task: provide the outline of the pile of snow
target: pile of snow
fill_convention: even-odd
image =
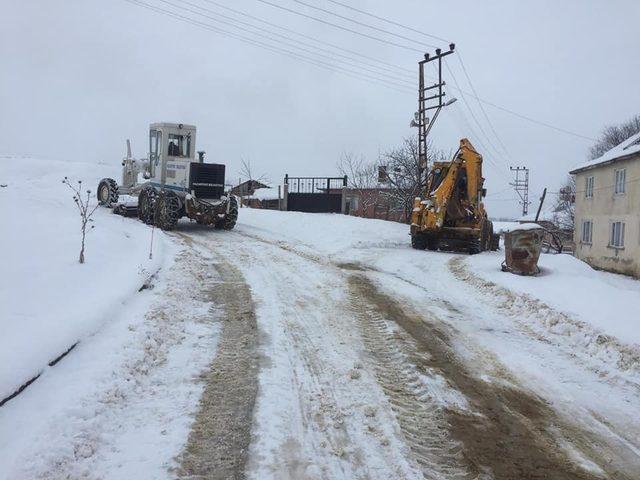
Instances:
[[[510,232],[520,231],[534,230],[544,228],[539,225],[540,224],[534,223],[504,222],[494,222],[494,232],[497,234],[502,234]]]
[[[247,209],[240,210],[236,231],[254,235],[274,241],[280,241],[284,237],[288,242],[311,248],[316,252],[333,253],[353,248],[390,247],[400,245],[410,246],[409,225],[381,220],[360,218],[339,214],[312,214],[297,212],[284,212]]]
[[[467,258],[470,271],[491,282],[515,292],[526,294],[576,319],[591,325],[598,331],[615,337],[623,343],[640,345],[640,330],[638,323],[638,312],[640,312],[640,282],[625,276],[595,270],[585,263],[570,255],[541,255],[539,262],[541,274],[533,277],[521,276],[502,272],[500,268],[504,253],[487,253]]]
[[[640,153],[640,131],[606,152],[601,156],[595,159],[580,165],[573,169],[572,173],[581,170],[593,167],[599,164],[614,160],[620,157],[627,156],[636,153]]]
[[[99,208],[94,215],[94,229],[88,233],[86,248],[86,264],[78,264],[81,234],[79,214],[70,189],[61,182],[66,175],[73,182],[83,180],[83,190],[90,189],[95,192],[99,180],[104,177],[119,178],[119,164],[105,165],[26,158],[4,157],[0,159],[0,215],[3,220],[3,233],[0,237],[0,248],[3,254],[3,274],[0,278],[0,398],[4,398],[42,371],[53,360],[83,338],[91,334],[116,314],[114,309],[137,291],[148,277],[158,269],[163,256],[164,238],[160,231],[155,232],[153,261],[149,259],[151,230],[140,222],[114,215],[107,209]],[[92,192],[91,201],[95,204],[95,196]]]

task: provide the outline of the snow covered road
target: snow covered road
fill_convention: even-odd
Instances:
[[[0,478],[82,478],[421,479],[610,479],[637,480],[640,467],[640,383],[638,346],[623,338],[605,337],[586,320],[561,312],[536,299],[476,276],[473,257],[411,250],[405,225],[335,215],[288,213],[243,209],[235,231],[223,232],[184,222],[168,238],[181,251],[173,267],[164,271],[151,295],[160,305],[143,304],[125,320],[115,321],[70,356],[33,386],[0,410],[0,431],[27,430],[10,435],[0,433]],[[103,403],[105,392],[112,392],[131,361],[106,367],[99,382],[91,382],[77,367],[112,329],[129,325],[157,343],[164,358],[136,369],[134,390]],[[31,421],[26,421],[42,404],[38,400],[82,379],[91,384],[57,399]],[[122,345],[131,345],[127,359],[148,351],[122,333]],[[182,333],[163,333],[176,320]],[[71,399],[72,393],[85,407],[78,412]],[[181,295],[191,299],[189,305],[179,309]],[[97,366],[86,371],[94,376],[101,371]]]
[[[252,292],[260,338],[259,393],[253,420],[253,436],[245,472],[251,478],[634,478],[640,468],[637,419],[632,417],[640,399],[635,367],[626,371],[587,350],[577,352],[569,337],[566,345],[554,334],[526,325],[501,311],[471,284],[460,280],[460,263],[468,258],[448,254],[411,251],[406,244],[406,231],[399,225],[333,216],[244,211],[244,219],[229,239],[196,226],[185,227],[181,233],[237,264]]]

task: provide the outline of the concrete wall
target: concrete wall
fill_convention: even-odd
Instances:
[[[575,225],[574,239],[576,244],[575,255],[596,268],[630,275],[640,278],[640,156],[617,162],[576,174]],[[611,223],[621,221],[625,223],[624,248],[610,247]],[[625,194],[614,194],[615,170],[626,168]],[[582,224],[584,220],[591,220],[593,224],[592,244],[582,243]],[[593,198],[586,198],[586,179],[590,176],[594,176]]]

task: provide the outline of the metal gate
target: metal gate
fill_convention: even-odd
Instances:
[[[285,175],[284,182],[287,193],[286,205],[288,211],[295,211],[317,213],[341,213],[343,204],[342,198],[343,194],[343,188],[347,186],[347,177],[291,177]]]

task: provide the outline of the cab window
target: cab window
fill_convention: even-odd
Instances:
[[[149,145],[150,172],[153,176],[156,167],[158,163],[160,154],[161,138],[161,132],[157,130],[150,130]]]
[[[169,134],[168,137],[168,148],[167,155],[175,157],[190,157],[190,151],[191,135]]]

